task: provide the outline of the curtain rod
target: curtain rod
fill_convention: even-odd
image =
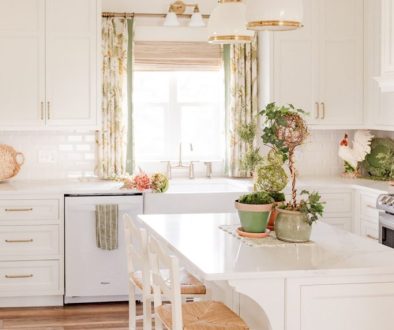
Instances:
[[[129,13],[109,12],[103,12],[101,17],[117,17],[128,18],[141,17],[162,18],[166,17],[167,14],[153,13]],[[191,18],[192,14],[179,14],[178,17],[185,18]],[[202,15],[203,19],[207,19],[211,16],[209,15]]]

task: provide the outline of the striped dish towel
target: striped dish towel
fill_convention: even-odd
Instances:
[[[98,248],[105,250],[114,250],[118,248],[118,205],[114,204],[103,204],[101,205],[96,205],[96,244]]]

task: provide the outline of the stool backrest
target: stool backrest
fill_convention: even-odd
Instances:
[[[149,237],[149,256],[151,265],[152,281],[153,287],[155,308],[163,304],[162,298],[163,294],[171,303],[172,321],[172,330],[182,330],[183,326],[182,315],[182,301],[181,297],[180,274],[179,262],[177,258],[166,251],[158,240],[152,236]],[[168,270],[168,272],[159,271],[162,269]]]
[[[134,219],[130,215],[124,215],[125,239],[127,250],[127,257],[128,269],[129,275],[137,271],[142,271],[142,280],[144,291],[146,290],[146,293],[150,292],[151,288],[148,247],[148,242],[147,233],[144,228],[139,228]]]

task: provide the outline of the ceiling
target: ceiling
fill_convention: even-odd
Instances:
[[[102,11],[127,12],[139,12],[160,13],[164,13],[168,10],[169,4],[174,1],[168,0],[102,0]],[[185,0],[186,3],[196,3],[199,5],[200,9],[203,14],[209,14],[217,4],[218,0]]]

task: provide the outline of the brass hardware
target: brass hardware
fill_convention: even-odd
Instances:
[[[247,28],[250,29],[258,28],[263,27],[281,27],[288,30],[291,30],[304,27],[302,23],[297,21],[285,21],[275,20],[272,20],[268,21],[256,21],[250,22],[247,24]]]
[[[26,240],[5,240],[6,243],[30,243],[34,241],[33,239],[30,239]]]
[[[49,111],[51,111],[50,107],[50,103],[48,100],[47,105],[47,116],[49,121],[51,118],[51,112]]]
[[[28,278],[32,278],[33,276],[33,274],[30,274],[26,275],[5,275],[5,278],[10,279]]]
[[[374,237],[371,235],[368,234],[366,235],[368,239],[369,238],[375,240],[380,240],[378,238]]]
[[[324,121],[326,114],[325,103],[323,102],[321,102],[322,111],[322,115],[321,119],[323,119]]]
[[[33,208],[22,208],[10,209],[6,208],[5,211],[8,212],[29,212],[33,211]]]
[[[138,17],[159,18],[165,18],[167,14],[168,13],[163,14],[157,13],[123,13],[107,12],[103,12],[101,17],[112,17],[131,18]],[[191,18],[192,14],[178,14],[177,16],[181,18]],[[203,14],[202,17],[205,19],[209,19],[210,15]]]
[[[209,37],[208,42],[221,41],[235,41],[233,40],[240,41],[244,41],[249,42],[253,40],[253,37],[251,36],[245,36],[233,35],[229,35],[227,36],[213,36]]]
[[[44,102],[41,102],[41,120],[44,120]]]
[[[320,107],[318,102],[315,102],[316,110],[316,115],[315,119],[320,119]]]
[[[368,208],[376,210],[378,209],[376,207],[371,205],[367,205],[367,209]]]

